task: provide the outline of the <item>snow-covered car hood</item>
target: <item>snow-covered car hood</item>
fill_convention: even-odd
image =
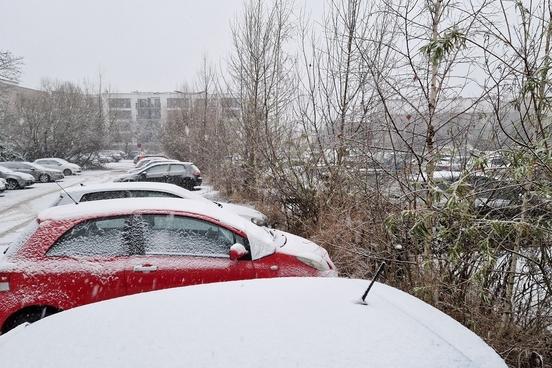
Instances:
[[[123,174],[119,176],[117,176],[114,180],[114,182],[125,181],[123,180],[132,179],[138,177],[142,170],[140,170],[130,173]]]
[[[30,180],[34,181],[34,177],[32,175],[20,172],[15,172],[15,174],[19,176],[23,179],[25,180],[29,180],[30,182]]]
[[[62,312],[10,332],[0,337],[0,354],[3,368],[64,368],[131,367],[135,368],[226,367],[254,368],[323,367],[371,368],[405,367],[412,368],[506,368],[504,361],[482,339],[450,317],[420,300],[399,290],[376,282],[363,306],[357,302],[369,284],[368,280],[329,278],[273,278],[198,285],[139,294],[87,305]]]
[[[232,203],[222,202],[215,202],[223,206],[222,208],[229,210],[242,217],[258,225],[265,225],[267,221],[267,216],[255,209],[251,207],[245,205],[241,205]]]
[[[275,236],[275,241],[279,248],[277,248],[277,252],[295,256],[298,257],[308,258],[318,262],[326,262],[333,270],[335,267],[329,256],[328,252],[324,248],[309,240],[304,238],[284,231],[271,229]]]

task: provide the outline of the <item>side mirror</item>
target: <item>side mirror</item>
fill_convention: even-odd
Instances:
[[[229,255],[230,259],[234,261],[243,258],[246,254],[247,256],[248,252],[244,246],[242,244],[236,243],[230,247]]]

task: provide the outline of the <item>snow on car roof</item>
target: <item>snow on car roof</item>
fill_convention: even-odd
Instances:
[[[55,160],[60,161],[67,162],[67,160],[61,158],[51,157],[48,157],[44,158],[40,158],[34,161],[47,160]]]
[[[194,164],[190,162],[186,162],[175,160],[168,159],[166,160],[160,161],[156,161],[154,160],[146,165],[143,165],[145,166],[138,168],[141,170],[147,168],[145,167],[150,168],[154,166],[162,165],[175,164],[179,164],[190,165]]]
[[[51,220],[58,220],[109,215],[114,214],[127,213],[131,213],[135,211],[146,210],[186,211],[216,218],[222,221],[227,220],[227,216],[233,216],[230,214],[222,211],[212,212],[217,209],[212,206],[194,200],[167,198],[124,198],[120,199],[115,199],[99,201],[82,202],[77,205],[72,204],[54,207],[46,209],[39,213],[38,217],[40,221]]]
[[[483,340],[448,316],[418,299],[394,288],[376,282],[368,297],[366,306],[356,303],[368,285],[368,281],[332,278],[278,278],[200,285],[140,294],[79,307],[51,316],[31,325],[20,327],[0,337],[0,353],[3,365],[12,368],[88,368],[126,366],[135,368],[220,367],[314,367],[381,368],[385,367],[438,368],[506,368],[506,364]]]
[[[173,184],[145,182],[115,182],[113,183],[109,183],[86,185],[69,188],[64,190],[70,194],[75,193],[90,193],[104,191],[133,190],[137,190],[160,191],[175,194],[185,198],[209,201],[198,194],[197,194]],[[63,195],[63,191],[59,193]]]
[[[200,201],[193,199],[163,198],[124,198],[98,201],[82,202],[77,205],[73,204],[51,207],[39,213],[37,217],[39,221],[72,219],[97,217],[144,211],[170,211],[189,212],[213,218],[246,233],[250,244],[252,260],[274,253],[275,249],[272,238],[269,233],[260,227],[242,218],[228,210],[221,208],[209,201]]]

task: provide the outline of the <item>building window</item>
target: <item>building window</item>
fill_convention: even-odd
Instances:
[[[167,98],[167,108],[176,108],[187,109],[190,107],[190,103],[189,99],[183,98]]]
[[[113,119],[120,120],[128,120],[132,119],[132,115],[131,110],[112,110],[114,111],[110,111],[110,115]]]
[[[145,98],[141,99],[138,99],[136,104],[137,110],[137,119],[159,119],[161,116],[161,111],[160,98]]]
[[[131,107],[131,100],[128,98],[109,98],[109,107],[112,108],[125,108],[130,109]]]
[[[143,108],[160,108],[160,98],[142,98],[137,100],[137,102],[136,106],[138,109]]]

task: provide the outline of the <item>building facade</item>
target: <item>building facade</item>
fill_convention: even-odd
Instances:
[[[239,102],[235,98],[219,95],[207,95],[203,92],[140,92],[136,91],[128,93],[106,93],[102,95],[107,123],[112,129],[113,134],[112,145],[116,148],[128,151],[136,149],[145,149],[149,151],[161,151],[161,136],[163,129],[168,122],[183,121],[183,117],[192,116],[194,110],[196,111],[207,108],[211,113],[215,111],[220,118],[234,119],[239,111]]]

